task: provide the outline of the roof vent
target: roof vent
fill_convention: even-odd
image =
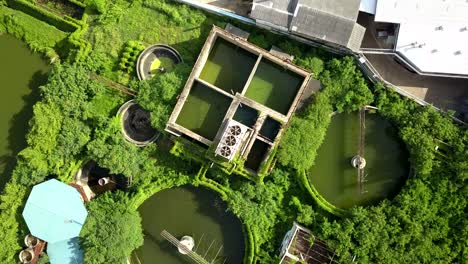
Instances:
[[[229,161],[233,159],[236,153],[240,146],[245,134],[248,130],[248,128],[236,121],[229,119],[226,125],[215,151],[216,155],[219,155],[229,160]]]
[[[234,146],[237,142],[236,138],[234,136],[230,135],[228,136],[224,139],[224,143],[228,146]]]
[[[236,125],[229,127],[229,133],[234,136],[237,136],[241,134],[242,130],[240,126]]]
[[[219,152],[220,155],[226,158],[229,158],[231,156],[232,152],[232,150],[227,146],[222,146]]]

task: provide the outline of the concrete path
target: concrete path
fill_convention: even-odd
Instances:
[[[468,79],[449,78],[439,77],[432,77],[419,75],[411,72],[394,60],[393,56],[387,55],[382,55],[366,54],[367,58],[372,64],[384,79],[393,84],[398,86],[407,92],[434,105],[439,108],[445,110],[453,110],[459,112],[463,112],[468,111],[467,107],[468,91]]]

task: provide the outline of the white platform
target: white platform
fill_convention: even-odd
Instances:
[[[418,68],[424,72],[468,75],[468,2],[463,0],[377,0],[376,5],[375,21],[382,22],[396,23],[400,24],[396,50],[410,61]]]

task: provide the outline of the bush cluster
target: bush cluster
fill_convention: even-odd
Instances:
[[[137,41],[130,41],[125,44],[125,45],[122,51],[119,62],[119,69],[124,72],[128,73],[132,73],[135,72],[135,67],[137,59],[140,53],[144,50],[144,46],[141,42]]]

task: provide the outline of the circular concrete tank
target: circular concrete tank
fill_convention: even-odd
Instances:
[[[146,111],[137,104],[134,100],[130,100],[121,106],[118,112],[122,122],[122,132],[126,140],[138,146],[145,146],[155,141],[159,135],[159,134],[151,125],[150,113]]]
[[[156,74],[163,73],[170,71],[173,65],[181,63],[183,60],[179,53],[173,48],[167,45],[161,44],[157,44],[149,47],[142,51],[138,58],[136,66],[136,70],[137,74],[139,80],[145,80],[150,79],[156,75]]]

